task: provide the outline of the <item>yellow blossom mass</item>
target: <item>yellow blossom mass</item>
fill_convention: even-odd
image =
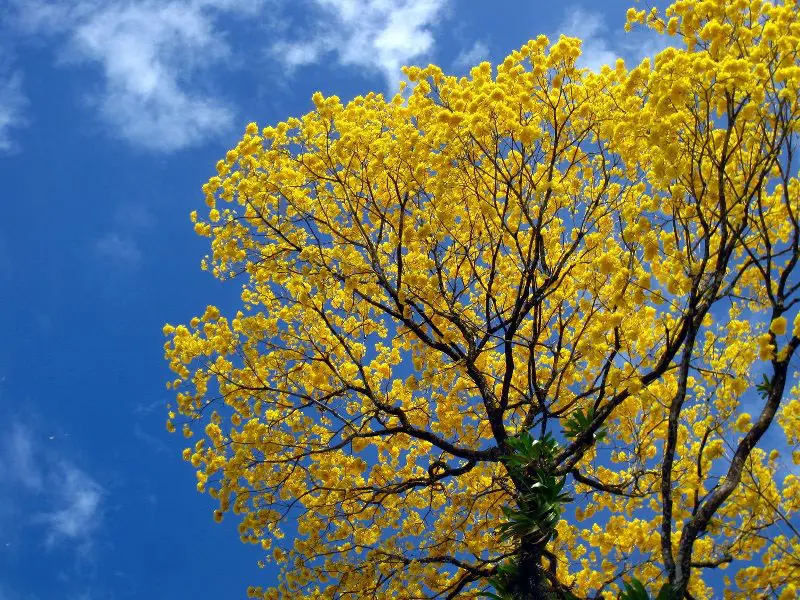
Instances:
[[[405,68],[409,88],[394,99],[371,93],[348,102],[314,93],[312,112],[269,127],[251,123],[202,189],[209,209],[190,215],[196,232],[211,243],[203,268],[240,290],[240,305],[229,312],[210,305],[185,324],[164,326],[176,408],[166,427],[200,439],[183,454],[197,473],[197,487],[215,500],[214,520],[232,521],[263,562],[280,567],[280,579],[248,588],[251,598],[474,598],[494,587],[508,565],[524,564],[532,587],[565,596],[614,598],[632,576],[655,591],[664,582],[681,598],[795,598],[800,577],[800,483],[784,457],[800,456],[800,389],[792,361],[800,341],[799,246],[800,19],[795,0],[677,0],[664,11],[630,9],[627,27],[648,27],[663,36],[665,50],[628,68],[622,60],[597,72],[579,68],[580,39],[536,37],[495,67],[483,62],[459,79],[433,66]],[[507,534],[513,515],[538,505],[527,482],[530,477],[565,486],[558,507]],[[509,458],[519,448],[538,457],[520,467]]]

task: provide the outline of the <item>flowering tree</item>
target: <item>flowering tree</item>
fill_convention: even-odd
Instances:
[[[675,598],[742,597],[795,598],[800,577],[800,480],[790,469],[800,458],[800,403],[792,361],[800,341],[797,263],[800,253],[800,186],[795,155],[800,137],[800,20],[794,0],[677,1],[663,14],[630,10],[627,19],[661,32],[673,45],[630,70],[620,61],[596,74],[576,67],[581,41],[564,36],[552,45],[543,35],[514,52],[495,71],[485,62],[459,80],[434,67],[405,69],[412,89],[389,100],[373,93],[346,104],[314,94],[315,111],[262,130],[252,123],[205,186],[208,217],[192,215],[197,233],[211,239],[212,254],[202,264],[218,278],[241,282],[241,309],[226,318],[213,306],[186,325],[164,327],[178,402],[167,428],[181,418],[187,438],[198,427],[206,435],[183,455],[197,469],[198,487],[220,502],[214,518],[233,512],[243,541],[260,545],[282,574],[272,588],[250,587],[253,597],[475,597],[485,592],[524,598],[608,597],[662,586]]]

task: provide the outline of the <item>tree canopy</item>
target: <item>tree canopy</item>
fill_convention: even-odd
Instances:
[[[628,26],[649,27],[662,36],[666,49],[630,68],[620,60],[596,73],[579,67],[580,39],[537,37],[495,66],[482,62],[466,77],[451,77],[435,66],[404,68],[410,86],[392,98],[372,93],[348,103],[316,93],[313,112],[264,129],[252,122],[203,189],[210,210],[191,219],[212,248],[202,267],[241,288],[241,305],[225,317],[214,305],[185,325],[166,325],[166,355],[176,375],[168,428],[203,434],[183,455],[197,469],[198,489],[218,500],[217,521],[232,512],[243,541],[261,546],[263,562],[280,566],[280,580],[252,586],[249,595],[262,598],[476,597],[516,578],[516,597],[614,598],[633,578],[654,593],[665,583],[676,598],[795,598],[800,580],[800,451],[800,403],[795,354],[800,341],[800,243],[798,153],[800,134],[800,19],[795,0],[678,0],[663,12],[628,10]]]

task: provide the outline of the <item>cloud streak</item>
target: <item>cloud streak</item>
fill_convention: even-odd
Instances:
[[[22,76],[20,72],[5,73],[0,69],[0,152],[9,152],[16,149],[16,144],[11,133],[12,129],[21,127],[25,124],[24,111],[27,101],[22,89]]]
[[[0,478],[21,485],[24,489],[38,492],[42,490],[43,475],[34,457],[34,447],[29,430],[17,422],[12,425],[10,433],[5,439],[0,455],[3,459],[0,468]]]

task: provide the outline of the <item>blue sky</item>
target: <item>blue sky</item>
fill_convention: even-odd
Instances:
[[[657,39],[621,33],[628,1],[561,3],[527,0],[195,0],[0,0],[0,172],[4,209],[0,224],[0,500],[0,600],[82,600],[243,598],[247,584],[270,584],[273,573],[257,568],[258,548],[242,545],[232,524],[214,525],[213,500],[195,491],[193,470],[180,459],[184,439],[164,431],[168,371],[163,358],[161,325],[186,321],[210,303],[232,307],[238,290],[215,281],[198,267],[208,241],[194,235],[188,214],[204,204],[200,187],[214,171],[214,165],[253,119],[263,126],[309,110],[314,90],[348,99],[371,90],[394,91],[402,64],[437,63],[447,71],[463,73],[480,60],[497,61],[537,34],[573,33],[585,38],[585,66],[596,67],[621,55],[632,62],[655,50]]]

